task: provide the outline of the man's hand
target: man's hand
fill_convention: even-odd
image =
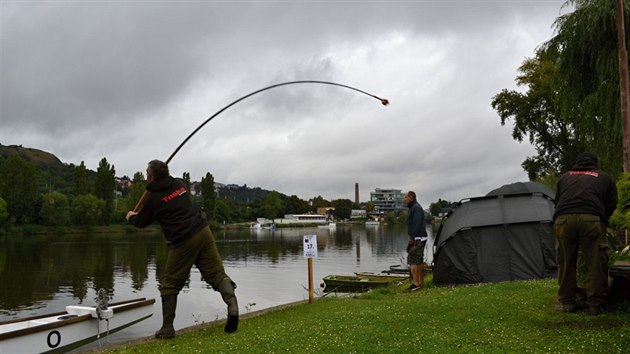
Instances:
[[[129,221],[131,217],[132,217],[138,214],[138,213],[133,211],[129,211],[126,216],[126,220]]]
[[[407,248],[407,252],[409,252],[413,246],[414,246],[415,242],[414,240],[409,240],[408,243]]]

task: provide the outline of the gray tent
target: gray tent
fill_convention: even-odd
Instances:
[[[556,276],[555,239],[553,233],[554,193],[549,188],[534,182],[519,182],[501,187],[492,191],[483,197],[472,198],[461,201],[443,220],[435,239],[433,264],[434,284],[444,284],[492,282],[543,278]]]

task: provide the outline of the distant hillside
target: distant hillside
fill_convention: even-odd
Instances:
[[[73,194],[74,182],[75,165],[64,163],[51,153],[32,148],[28,148],[16,145],[11,145],[7,146],[0,144],[0,163],[11,156],[16,156],[34,163],[37,171],[36,178],[39,193],[46,193],[51,190],[57,190],[69,195]],[[220,183],[216,183],[216,188],[220,197],[236,201],[248,203],[257,201],[261,202],[270,191],[260,189],[259,187],[249,188],[246,185],[240,186],[230,184],[226,185]],[[199,182],[194,182],[192,187],[200,194],[200,186]],[[95,172],[96,171],[88,170],[88,174],[92,184]]]
[[[16,156],[32,162],[39,168],[62,168],[64,165],[55,155],[41,150],[14,145],[7,146],[0,144],[0,156],[4,159],[8,158],[11,156]]]
[[[0,163],[12,156],[15,156],[32,162],[36,168],[36,179],[37,189],[40,194],[47,193],[51,191],[58,191],[68,195],[72,195],[74,188],[74,183],[75,165],[64,163],[54,155],[48,152],[36,149],[13,145],[7,146],[0,144]],[[94,172],[88,169],[88,178],[93,178]]]

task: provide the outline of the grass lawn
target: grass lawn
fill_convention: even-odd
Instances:
[[[412,353],[430,352],[451,353],[472,352],[495,353],[630,353],[630,302],[618,305],[599,316],[589,316],[585,313],[562,313],[556,307],[556,279],[467,286],[447,287],[430,286],[412,293],[403,291],[408,284],[379,289],[359,296],[318,298],[313,304],[303,303],[267,312],[241,320],[238,332],[228,335],[223,332],[223,321],[200,326],[193,330],[183,331],[173,340],[148,340],[100,350],[109,353]]]

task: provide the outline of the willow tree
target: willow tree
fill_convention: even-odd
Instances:
[[[554,26],[556,35],[543,45],[543,50],[551,50],[558,53],[559,74],[563,81],[563,87],[559,93],[562,104],[562,113],[572,120],[581,133],[585,147],[598,155],[602,166],[615,175],[623,171],[622,123],[620,115],[619,72],[615,0],[568,0],[564,6],[575,5],[575,10],[556,19]],[[628,17],[630,6],[627,1],[624,6],[626,37],[628,41]]]
[[[575,6],[575,11],[558,17],[554,23],[554,36],[538,48],[534,57],[526,60],[519,69],[519,75],[516,80],[519,85],[528,87],[525,92],[504,90],[493,98],[492,106],[500,115],[502,125],[509,119],[514,120],[512,135],[515,140],[521,141],[528,137],[537,152],[536,156],[529,157],[521,164],[532,180],[553,176],[569,168],[578,151],[590,150],[597,154],[604,169],[615,175],[623,171],[622,140],[619,95],[619,77],[617,51],[615,0],[569,0],[563,6]],[[630,9],[626,3],[625,14]]]

